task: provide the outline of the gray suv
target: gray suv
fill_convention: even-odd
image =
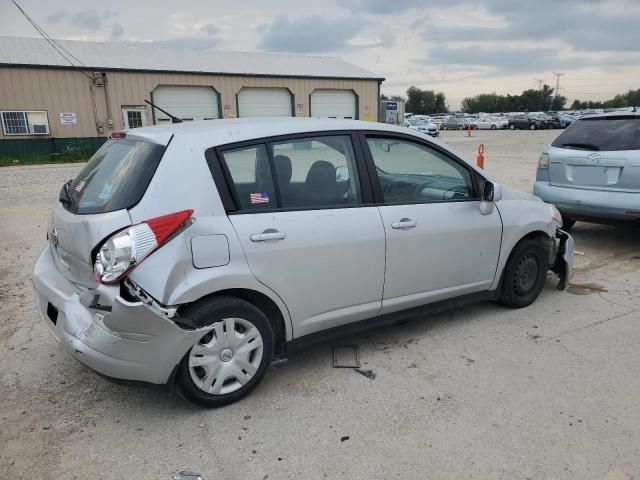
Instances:
[[[564,228],[569,228],[578,220],[596,222],[626,221],[637,222],[640,218],[640,114],[629,111],[583,117],[572,124],[541,154],[534,189],[534,194],[557,207],[563,215]]]
[[[199,405],[220,406],[241,398],[259,383],[275,356],[284,356],[291,345],[323,336],[396,321],[454,304],[491,299],[515,308],[528,306],[539,296],[550,269],[560,277],[559,288],[565,286],[571,271],[573,239],[561,229],[560,212],[532,195],[503,188],[443,144],[419,132],[378,123],[341,120],[267,118],[194,122],[148,127],[115,133],[72,181],[65,184],[49,221],[47,243],[34,265],[33,280],[37,310],[55,338],[81,363],[109,377],[174,385],[180,394]]]

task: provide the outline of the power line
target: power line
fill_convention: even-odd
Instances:
[[[70,52],[63,46],[45,32],[25,11],[17,2],[16,0],[11,0],[12,2],[20,12],[42,37],[46,40],[49,45],[73,67],[93,82],[96,79],[92,76],[87,74],[63,53],[63,51],[72,58],[74,59],[88,70],[91,70],[87,66]]]

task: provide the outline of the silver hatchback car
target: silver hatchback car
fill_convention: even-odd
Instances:
[[[34,265],[33,278],[36,307],[55,338],[79,361],[106,376],[173,385],[182,396],[203,406],[220,406],[241,398],[257,385],[276,356],[284,356],[291,345],[337,332],[393,322],[466,301],[497,300],[510,307],[525,307],[536,299],[551,269],[564,287],[571,270],[573,239],[561,229],[560,212],[532,195],[503,188],[443,144],[419,132],[378,123],[327,119],[267,119],[213,120],[165,125],[115,133],[72,181],[64,185],[48,226],[48,242]]]
[[[563,215],[564,228],[569,229],[577,220],[597,222],[622,221],[638,222],[640,218],[640,112],[618,112],[584,117],[572,124],[541,154],[534,189],[534,194],[557,207]]]

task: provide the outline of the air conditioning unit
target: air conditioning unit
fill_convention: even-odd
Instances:
[[[35,134],[47,134],[47,126],[42,124],[34,124],[36,125],[32,125],[32,133]]]

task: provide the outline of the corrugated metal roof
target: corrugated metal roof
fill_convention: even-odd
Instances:
[[[307,56],[299,55],[239,52],[147,46],[142,43],[107,43],[61,40],[56,40],[89,68],[108,69],[205,73],[337,78],[382,79],[382,77],[335,57]],[[61,56],[42,38],[29,38],[0,36],[0,64],[69,67],[69,63]]]

